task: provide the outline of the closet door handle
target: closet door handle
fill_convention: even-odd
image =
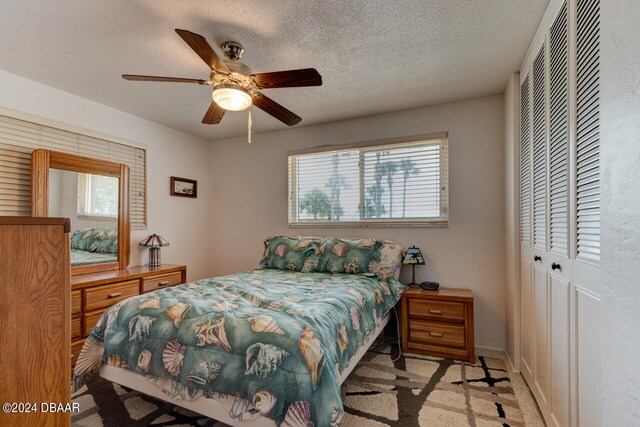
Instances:
[[[542,260],[541,256],[537,255],[534,255],[534,262],[537,261],[542,261]]]
[[[114,298],[118,297],[122,295],[122,292],[116,292],[108,294],[108,298]]]
[[[561,265],[556,263],[552,263],[551,267],[553,271],[554,270],[561,270]]]
[[[435,337],[442,337],[443,335],[442,333],[430,331],[430,333],[429,331],[430,336]]]

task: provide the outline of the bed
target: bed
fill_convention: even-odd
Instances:
[[[107,253],[93,252],[77,249],[71,249],[71,266],[80,266],[96,264],[102,263],[117,262],[118,260],[118,255],[113,253]]]
[[[114,262],[118,262],[118,229],[86,227],[73,232],[70,239],[71,251],[71,266],[80,266]]]
[[[261,269],[202,280],[127,299],[107,310],[86,341],[76,365],[74,376],[77,388],[89,375],[98,371],[104,378],[190,409],[231,425],[244,426],[338,426],[343,416],[340,385],[388,321],[389,314],[406,288],[394,278],[380,273],[380,246],[359,258],[344,257],[341,249],[324,257],[319,248],[335,247],[335,240],[328,242],[324,239],[300,257],[293,248],[301,243],[287,242],[292,256],[287,259],[280,243],[266,244]],[[274,262],[292,268],[295,263],[302,271],[270,267]],[[310,264],[316,269],[335,271],[308,272]],[[318,255],[309,263],[309,254]],[[354,243],[351,254],[358,254]]]

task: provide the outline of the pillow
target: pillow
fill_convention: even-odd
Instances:
[[[384,279],[394,278],[398,281],[400,273],[404,251],[401,245],[393,241],[385,240],[380,250],[380,261],[377,265],[374,263],[369,266],[370,272],[375,274]]]
[[[333,237],[328,237],[322,243],[319,249],[319,259],[318,266],[316,271],[321,272],[337,274],[341,273],[354,274],[371,273],[370,265],[375,268],[380,262],[380,249],[383,244],[381,241],[374,239],[344,239]]]
[[[260,268],[277,269],[307,272],[311,272],[315,271],[318,264],[318,257],[317,253],[321,240],[313,238],[300,238],[280,236],[267,238],[264,242],[265,247],[262,259],[259,266]]]
[[[71,239],[71,248],[91,252],[117,253],[117,230],[113,229],[104,229],[87,227],[73,232]]]

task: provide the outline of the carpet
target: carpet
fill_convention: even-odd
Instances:
[[[367,426],[414,427],[466,426],[474,427],[499,426],[521,427],[525,424],[506,369],[505,360],[498,358],[479,356],[476,364],[412,354],[398,355],[397,344],[382,338],[375,343],[343,385],[345,412],[341,427]],[[96,377],[74,394],[73,401],[79,403],[80,412],[72,416],[72,425],[77,426],[105,427],[126,426],[138,427],[147,426],[190,426],[223,427],[227,425]]]

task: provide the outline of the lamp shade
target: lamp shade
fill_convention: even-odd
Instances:
[[[402,262],[402,264],[407,265],[424,265],[425,263],[421,250],[414,245],[408,249]]]
[[[220,84],[213,87],[212,98],[217,105],[226,110],[233,111],[242,111],[248,108],[252,103],[251,97],[245,88],[238,85],[232,84]]]
[[[138,245],[144,247],[153,248],[164,247],[169,246],[169,242],[168,242],[163,238],[160,236],[156,234],[152,234],[147,237],[142,241]]]

